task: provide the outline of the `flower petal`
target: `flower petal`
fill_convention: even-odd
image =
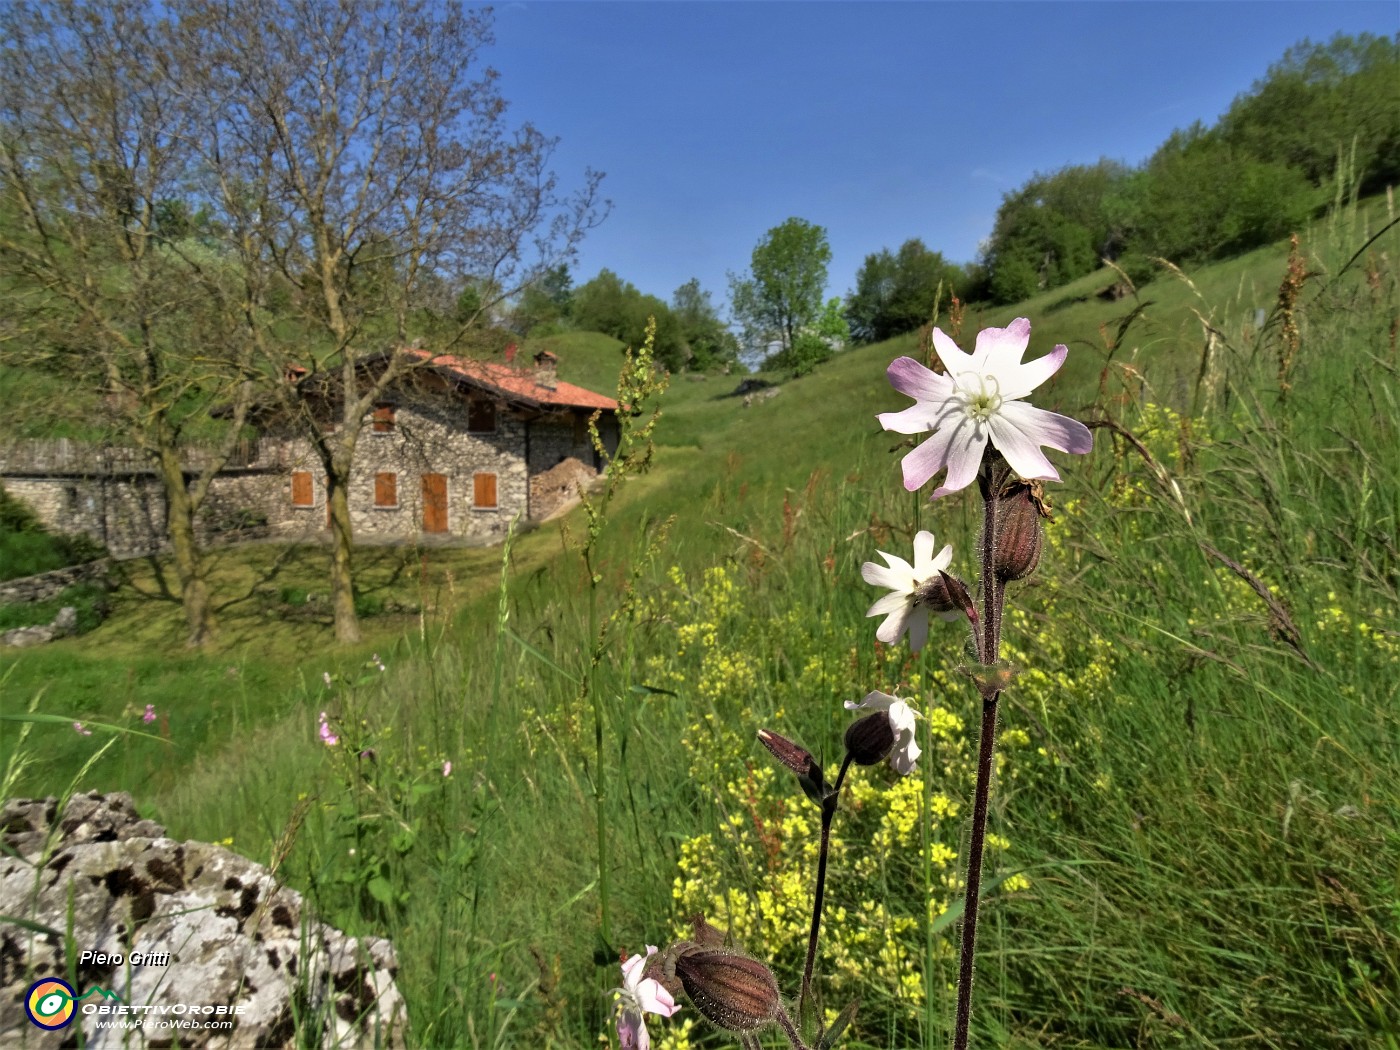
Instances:
[[[670,992],[655,979],[649,978],[641,982],[637,991],[638,1001],[643,1011],[654,1013],[665,1017],[669,1017],[680,1009]]]
[[[929,568],[929,564],[932,559],[935,542],[934,533],[924,530],[919,532],[914,536],[913,547],[914,557],[913,570],[915,578],[922,582]]]
[[[877,630],[876,636],[879,641],[891,645],[896,644],[907,628],[907,622],[912,611],[908,603],[902,603],[900,608],[890,613],[886,619]]]
[[[927,642],[929,633],[928,609],[919,607],[912,610],[908,620],[909,639],[911,651],[915,653],[920,652]]]
[[[932,333],[932,341],[937,354],[949,374],[954,375],[973,367],[973,356],[963,352],[951,338],[944,333],[939,328],[935,327]]]
[[[936,428],[943,414],[943,402],[920,401],[899,412],[878,413],[877,418],[884,430],[907,434],[921,434]]]
[[[878,616],[885,616],[911,604],[911,599],[904,593],[895,591],[882,597],[872,604],[866,614],[867,617]]]
[[[905,356],[896,359],[887,369],[887,376],[891,384],[896,390],[921,402],[940,402],[948,397],[952,390],[952,381],[948,376],[934,372],[913,358]]]
[[[1023,398],[1049,379],[1057,372],[1067,358],[1068,347],[1062,344],[1055,346],[1051,352],[1035,360],[1015,367],[997,375],[1001,395],[1005,400]]]
[[[897,697],[876,690],[868,693],[864,699],[858,703],[854,701],[844,701],[844,707],[849,710],[866,709],[873,710],[888,710],[892,704],[899,702]]]
[[[951,562],[953,551],[952,545],[948,544],[934,557],[931,566],[932,571],[935,573],[946,571]]]
[[[1027,318],[1014,319],[1006,328],[988,328],[981,330],[978,334],[972,359],[974,368],[986,374],[999,375],[1019,367],[1029,343],[1031,327]]]
[[[1023,431],[1034,431],[1034,436],[1038,443],[1067,453],[1086,454],[1093,450],[1093,433],[1082,423],[1072,418],[1042,409],[1024,402],[1003,403],[1002,413],[1006,415],[1009,408],[1011,417]]]
[[[1004,404],[1001,411],[987,420],[994,446],[999,450],[1013,470],[1022,478],[1059,480],[1058,473],[1040,449],[1041,435],[1032,427],[1021,424],[1022,414],[1007,412],[1008,404]],[[1041,411],[1022,402],[1012,403],[1037,412]]]
[[[969,420],[953,429],[938,432],[934,437],[925,441],[920,447],[931,443],[946,434],[947,448],[945,456],[948,472],[944,482],[931,496],[936,498],[965,488],[976,476],[988,438],[988,429],[973,425]]]
[[[907,573],[880,565],[874,562],[865,562],[862,567],[861,574],[864,581],[873,586],[880,587],[899,592],[907,592],[911,590],[912,570]]]

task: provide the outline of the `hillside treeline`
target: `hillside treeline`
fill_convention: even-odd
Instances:
[[[967,265],[953,264],[915,238],[867,257],[846,300],[847,317],[855,340],[872,343],[915,328],[930,318],[941,281],[944,296],[998,304],[1015,302],[1088,274],[1110,258],[1136,280],[1151,274],[1156,257],[1191,264],[1240,253],[1287,235],[1340,192],[1376,192],[1400,179],[1400,37],[1338,35],[1324,45],[1304,41],[1290,50],[1210,128],[1200,122],[1176,131],[1137,168],[1107,159],[1039,174],[1005,196],[980,259]]]

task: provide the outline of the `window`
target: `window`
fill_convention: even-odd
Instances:
[[[372,416],[372,432],[376,434],[388,434],[394,432],[396,424],[396,407],[393,403],[381,402],[375,405]]]
[[[379,508],[397,508],[397,473],[387,472],[389,473],[376,473],[374,480],[374,505]]]
[[[494,401],[485,399],[473,398],[468,402],[467,427],[469,433],[480,433],[493,432],[497,429],[496,410],[496,405]]]
[[[473,477],[473,506],[478,509],[497,509],[497,476],[493,473],[475,473]]]
[[[293,507],[314,507],[314,487],[311,473],[304,471],[293,471],[291,478],[291,502]]]

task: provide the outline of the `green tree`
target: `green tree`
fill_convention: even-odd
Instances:
[[[965,295],[967,280],[962,268],[945,260],[941,253],[929,250],[919,238],[907,240],[895,254],[886,249],[867,256],[857,275],[855,289],[846,296],[845,315],[852,337],[861,344],[881,341],[918,328],[929,321],[941,286],[945,304],[954,294]]]
[[[670,371],[680,371],[686,366],[687,352],[680,324],[666,303],[654,296],[643,293],[611,271],[605,269],[574,292],[572,312],[574,325],[581,330],[600,332],[614,337],[630,347],[637,348],[645,342],[648,320],[655,317],[656,327],[654,342],[655,360]]]
[[[0,215],[0,275],[7,289],[9,357],[68,377],[102,406],[111,441],[142,450],[163,490],[166,528],[190,646],[205,644],[216,626],[204,554],[195,524],[214,477],[231,457],[254,395],[255,345],[238,323],[246,308],[245,287],[230,256],[209,246],[221,231],[206,208],[188,205],[189,172],[199,165],[188,134],[193,120],[190,84],[203,58],[144,2],[103,2],[6,7],[0,22]],[[209,431],[208,409],[218,400],[229,408],[230,425],[196,469],[190,465],[191,435]]]
[[[737,363],[739,350],[738,341],[725,325],[712,302],[710,293],[702,289],[698,278],[692,278],[673,292],[671,308],[687,350],[687,369],[701,371],[732,366]]]
[[[1335,35],[1326,45],[1305,41],[1289,49],[1249,91],[1235,100],[1218,125],[1223,141],[1262,161],[1282,164],[1300,171],[1317,187],[1332,178],[1339,150],[1349,151],[1355,143],[1362,192],[1378,190],[1400,178],[1400,35],[1390,39],[1363,32],[1360,36]]]
[[[749,276],[730,275],[731,310],[744,331],[750,351],[758,351],[775,342],[780,344],[780,352],[791,352],[798,333],[815,321],[821,310],[831,252],[824,228],[794,217],[769,230],[752,252]]]
[[[569,320],[572,307],[572,281],[568,264],[561,264],[548,270],[535,282],[525,288],[513,312],[513,326],[521,335],[547,335],[557,331]]]
[[[597,216],[597,175],[586,173],[580,190],[565,195],[547,166],[555,143],[530,125],[510,126],[495,74],[481,59],[491,40],[491,12],[441,0],[368,0],[333,6],[314,0],[167,0],[163,7],[200,60],[188,69],[180,92],[197,103],[197,119],[185,135],[198,154],[192,167],[248,283],[242,330],[273,363],[268,391],[310,447],[326,479],[332,538],[329,574],[337,640],[359,640],[353,582],[353,526],[347,493],[357,446],[374,405],[418,360],[383,348],[407,340],[409,326],[448,289],[474,280],[476,302],[457,302],[463,313],[457,332],[436,337],[443,349],[462,344],[496,305],[539,280],[566,259]],[[290,317],[272,317],[262,307],[262,290],[279,271],[301,285],[289,303]],[[295,364],[311,370],[295,387],[280,380]]]
[[[1115,205],[1116,210],[1132,215],[1136,225],[1129,242],[1142,252],[1186,264],[1244,251],[1284,236],[1303,222],[1319,200],[1319,191],[1310,185],[1304,171],[1279,162],[1261,160],[1225,140],[1223,136],[1198,124],[1173,134],[1124,188],[1126,202]]]
[[[990,275],[990,293],[995,302],[1012,302],[1063,284],[1095,270],[1104,256],[1115,257],[1125,243],[1125,228],[1105,207],[1105,202],[1129,173],[1122,164],[1102,159],[1095,165],[1068,166],[1050,174],[1037,173],[1023,186],[1005,195],[983,258]]]

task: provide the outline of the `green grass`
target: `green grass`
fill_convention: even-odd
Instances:
[[[500,551],[360,551],[362,594],[409,611],[367,619],[365,645],[336,652],[323,616],[294,612],[324,587],[323,551],[259,546],[218,552],[215,589],[225,600],[218,649],[199,656],[178,651],[179,607],[162,594],[156,564],[136,564],[108,622],[87,637],[2,659],[0,704],[134,726],[149,702],[169,743],[123,740],[80,786],[127,789],[177,836],[222,840],[263,863],[291,848],[279,870],[341,927],[394,937],[418,1046],[566,1047],[593,1043],[606,1027],[619,950],[670,941],[696,902],[757,900],[802,849],[794,820],[808,809],[752,738],[764,725],[804,742],[829,764],[848,718],[840,703],[880,687],[962,720],[963,731],[928,729],[927,791],[969,808],[968,758],[977,697],[959,674],[959,629],[945,626],[922,657],[875,648],[859,566],[879,549],[901,553],[918,526],[955,545],[954,572],[974,575],[976,500],[964,494],[929,506],[900,488],[898,436],[879,431],[873,414],[903,406],[882,375],[892,357],[917,351],[912,337],[850,351],[747,410],[731,393],[738,377],[672,383],[652,474],[624,485],[600,550],[606,613],[639,581],[601,664],[616,945],[599,946],[591,710],[577,692],[588,645],[584,575],[556,523],[515,539],[502,605]],[[1393,323],[1395,232],[1340,281],[1310,280],[1299,308],[1302,338],[1287,400],[1277,390],[1277,324],[1257,332],[1254,311],[1274,309],[1286,244],[1139,289],[1148,306],[1116,337],[1134,302],[1093,298],[1114,276],[1105,271],[1016,307],[964,320],[964,346],[979,326],[1030,316],[1033,354],[1066,341],[1070,362],[1039,403],[1079,414],[1097,402],[1152,455],[1101,429],[1093,456],[1062,466],[1042,570],[1014,592],[1007,644],[1022,674],[1007,699],[992,829],[1010,844],[990,859],[995,874],[1026,873],[1026,888],[995,890],[984,909],[976,1003],[977,1045],[1068,1047],[1339,1047],[1400,1045],[1400,772],[1400,595],[1400,407]],[[912,1005],[871,962],[850,1047],[943,1046],[956,962],[944,927],[927,962],[922,901],[954,896],[916,835],[874,849],[899,787],[886,773],[862,771],[863,803],[842,808],[829,886],[833,903],[868,919],[829,922],[823,966],[837,979],[840,951],[880,916],[874,943],[908,948],[899,970],[930,974],[932,1002]],[[21,794],[59,791],[98,741],[45,725]],[[1333,275],[1376,225],[1372,211],[1304,234],[1311,267]],[[803,899],[746,940],[795,992],[793,940],[804,928]],[[555,336],[563,378],[597,389],[615,342]],[[943,819],[927,841],[962,850],[961,819]],[[1216,332],[1204,393],[1197,398],[1204,317]],[[316,739],[322,709],[345,737],[335,750]],[[680,867],[683,846],[710,835],[703,861]],[[691,1046],[732,1045],[696,1029]],[[587,525],[577,511],[561,523],[577,537]],[[646,545],[675,516],[654,560]],[[694,1013],[651,1024],[655,1038]]]

